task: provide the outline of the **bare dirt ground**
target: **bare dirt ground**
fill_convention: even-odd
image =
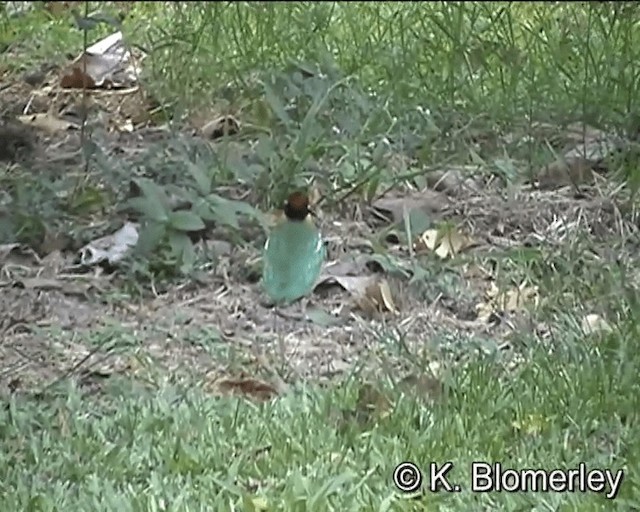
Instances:
[[[617,192],[602,171],[603,154],[587,156],[590,142],[607,136],[586,126],[580,143],[572,130],[565,130],[565,167],[541,169],[539,176],[542,189],[525,184],[510,188],[477,173],[469,180],[469,168],[448,166],[437,173],[438,182],[420,192],[400,186],[369,206],[354,200],[339,211],[320,211],[322,229],[330,250],[326,271],[312,298],[284,309],[269,307],[256,276],[262,239],[241,247],[228,240],[203,240],[199,245],[217,244],[219,259],[199,282],[188,281],[141,300],[127,298],[114,274],[73,267],[78,248],[74,241],[51,239],[36,247],[0,245],[0,382],[3,390],[42,390],[70,375],[92,388],[114,375],[132,376],[143,382],[195,379],[212,386],[223,378],[229,387],[274,389],[302,379],[329,380],[359,369],[403,375],[413,371],[404,355],[429,364],[434,372],[443,361],[459,360],[469,346],[503,350],[507,360],[516,356],[510,341],[515,333],[526,332],[541,339],[548,334],[548,326],[525,311],[541,297],[533,283],[522,280],[507,286],[498,282],[494,255],[511,254],[522,248],[560,249],[586,235],[593,244],[594,258],[609,264],[621,256],[613,241],[637,232],[636,210],[617,199]],[[19,173],[75,176],[86,171],[81,131],[76,126],[86,102],[77,91],[61,90],[51,83],[56,71],[48,70],[35,86],[18,76],[0,90],[0,106],[6,120],[0,134],[5,183]],[[128,162],[142,158],[153,145],[166,143],[177,136],[147,119],[156,106],[139,91],[98,91],[89,93],[91,138],[110,162]],[[431,240],[432,233],[413,233],[414,244],[403,243],[403,205],[421,212],[434,224],[445,221],[457,226],[446,236]],[[195,144],[216,145],[187,124],[181,136]],[[26,114],[47,116],[41,124],[15,119]],[[90,221],[97,224],[115,213],[105,210]],[[388,253],[381,255],[372,242],[382,238]],[[396,222],[400,232],[380,234]],[[571,153],[582,145],[582,157],[572,160]]]

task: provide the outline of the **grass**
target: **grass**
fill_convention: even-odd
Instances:
[[[638,469],[638,353],[627,348],[637,337],[638,317],[634,316],[620,323],[620,331],[597,344],[579,343],[579,335],[554,340],[559,346],[551,359],[546,351],[537,351],[525,368],[506,378],[496,378],[494,360],[477,361],[463,371],[453,372],[443,401],[427,407],[420,397],[391,393],[396,400],[394,412],[374,425],[338,419],[331,411],[354,409],[358,383],[331,390],[297,388],[292,394],[263,405],[166,388],[150,394],[123,388],[113,391],[107,403],[88,402],[71,389],[47,403],[11,401],[2,411],[2,491],[0,502],[4,510],[250,510],[265,503],[268,510],[458,510],[469,507],[504,510],[631,510],[640,504]],[[582,461],[590,468],[624,469],[625,477],[619,494],[613,502],[596,493],[452,493],[425,494],[421,501],[405,499],[395,491],[390,478],[395,464],[409,460],[424,468],[430,463],[455,462],[452,480],[468,486],[468,469],[473,461],[497,461],[514,468],[575,468]]]
[[[40,400],[13,396],[0,414],[0,510],[92,510],[315,510],[633,510],[640,507],[640,437],[637,340],[640,319],[634,292],[621,294],[620,275],[579,259],[586,248],[572,246],[559,251],[543,250],[535,262],[506,261],[504,279],[530,274],[545,298],[537,320],[553,327],[549,344],[531,344],[528,333],[516,334],[527,360],[515,370],[505,370],[498,355],[476,357],[449,372],[444,400],[431,405],[418,390],[403,394],[388,381],[378,383],[395,401],[391,414],[364,423],[341,416],[358,405],[358,377],[325,389],[309,383],[261,406],[239,399],[212,397],[202,390],[160,386],[153,393],[122,381],[98,401],[89,399],[70,385]],[[477,143],[477,134],[526,133],[536,120],[561,124],[577,120],[624,132],[636,116],[640,49],[640,11],[631,3],[328,3],[134,3],[122,29],[130,41],[151,51],[142,80],[170,110],[195,112],[205,108],[236,112],[247,122],[265,129],[263,170],[254,184],[265,204],[278,203],[286,186],[312,177],[334,190],[360,183],[376,192],[390,185],[420,185],[417,168],[390,169],[374,156],[377,146],[408,154],[418,162],[418,171],[451,163],[480,163],[487,172],[499,174],[506,160],[527,163],[504,181],[518,182],[549,156],[549,147],[534,142],[499,146]],[[454,462],[453,478],[468,486],[467,469],[473,461],[499,462],[513,468],[574,468],[582,461],[590,468],[624,469],[623,487],[613,502],[596,493],[426,493],[416,500],[401,496],[390,481],[394,466],[404,460],[425,468],[431,462]],[[3,65],[10,74],[81,51],[83,35],[67,16],[51,19],[39,9],[16,19],[0,19],[0,47],[10,45]],[[586,339],[577,328],[583,311],[593,307],[615,320],[612,334]],[[293,61],[320,67],[328,78],[304,85],[291,67]],[[239,176],[221,171],[218,183],[235,181]],[[90,41],[113,29],[103,26],[90,33]],[[22,199],[25,212],[33,201],[45,204],[45,198]],[[311,160],[329,171],[309,171]],[[389,344],[401,343],[385,333]]]

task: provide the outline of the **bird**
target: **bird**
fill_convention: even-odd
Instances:
[[[275,303],[286,304],[291,303],[311,293],[321,271],[326,252],[320,231],[311,218],[312,212],[309,208],[309,198],[305,193],[298,191],[289,195],[284,206],[284,219],[275,226],[269,235],[264,247],[263,260],[263,286],[267,294]]]

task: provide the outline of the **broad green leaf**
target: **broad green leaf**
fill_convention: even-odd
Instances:
[[[243,201],[238,201],[232,200],[228,202],[230,202],[234,208],[237,213],[252,217],[257,216],[257,210],[252,205],[248,203]]]
[[[103,191],[97,187],[87,186],[78,190],[71,198],[71,210],[75,213],[87,213],[102,208],[105,204],[105,196]]]
[[[192,245],[191,241],[188,236],[184,233],[176,232],[170,232],[168,238],[169,245],[174,255],[181,258],[185,250],[188,246]]]
[[[135,197],[127,201],[128,205],[143,215],[148,220],[161,223],[166,223],[168,220],[168,213],[159,202],[147,197]]]
[[[187,166],[189,171],[195,182],[199,193],[203,195],[208,195],[211,191],[212,179],[212,175],[205,170],[203,168],[201,164],[190,162],[188,162]]]
[[[313,323],[318,325],[322,327],[328,327],[342,323],[340,319],[321,309],[317,308],[311,308],[306,311],[306,315],[309,320]]]
[[[370,202],[375,198],[380,184],[379,174],[376,174],[369,182],[366,188],[365,195],[365,200]]]
[[[261,162],[265,163],[269,163],[271,158],[274,153],[277,153],[278,150],[274,141],[271,137],[264,136],[260,136],[258,142],[255,147],[254,150],[257,156]]]
[[[136,252],[144,256],[150,255],[163,239],[166,233],[166,223],[149,222],[141,227],[138,241],[135,248]]]
[[[151,219],[165,223],[168,217],[170,201],[163,189],[152,181],[146,178],[138,178],[134,180],[142,192],[142,198],[148,200],[143,210],[139,210]],[[140,207],[142,203],[134,200],[140,198],[133,198],[130,204],[134,205],[136,204]]]
[[[210,202],[211,208],[215,214],[216,220],[220,223],[237,229],[239,227],[237,217],[237,211],[234,202],[221,197],[215,194],[211,194],[208,198]]]
[[[133,181],[138,185],[143,195],[143,196],[158,200],[165,206],[168,206],[169,200],[162,187],[158,185],[150,179],[146,178],[137,178]]]
[[[216,221],[217,219],[216,212],[212,208],[212,206],[207,199],[199,199],[194,205],[192,209],[199,217],[205,221]]]
[[[72,9],[71,13],[78,28],[83,31],[90,31],[102,24],[110,25],[116,28],[121,27],[121,23],[115,18],[106,14],[98,13],[91,16],[81,16],[76,9]]]
[[[204,229],[205,225],[200,216],[191,211],[177,211],[171,213],[169,217],[169,225],[174,229],[180,231],[198,231]]]
[[[433,222],[431,217],[420,208],[413,208],[408,212],[406,220],[401,221],[395,224],[391,230],[396,231],[406,242],[407,234],[410,233],[413,239],[414,239],[432,226]]]
[[[255,118],[260,125],[267,126],[271,125],[271,116],[270,111],[265,101],[257,101],[254,106],[254,114]]]
[[[193,271],[196,261],[197,257],[194,245],[188,237],[182,243],[183,251],[182,249],[180,271],[184,274],[189,274]]]
[[[280,120],[283,124],[288,125],[292,123],[291,119],[287,113],[283,103],[270,85],[265,82],[263,85],[265,93],[265,98],[271,110]]]

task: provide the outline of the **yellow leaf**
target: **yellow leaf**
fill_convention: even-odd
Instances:
[[[425,231],[420,237],[414,247],[416,251],[427,249],[433,251],[442,259],[454,256],[471,245],[471,239],[458,231],[453,227],[446,227],[439,230],[431,229]]]
[[[420,240],[424,245],[427,249],[431,250],[435,249],[440,238],[438,231],[434,229],[430,229],[421,234]]]
[[[488,303],[480,303],[476,305],[477,317],[478,320],[484,323],[488,323],[489,320],[494,312],[493,307]]]
[[[546,426],[548,422],[548,419],[539,414],[530,414],[521,420],[514,420],[512,423],[512,427],[516,430],[528,435],[535,436],[540,434]]]
[[[382,312],[387,311],[392,312],[396,312],[397,310],[389,284],[384,278],[382,280],[371,283],[366,287],[364,295],[358,299],[358,304],[362,309],[371,312],[377,311]]]
[[[255,511],[263,511],[268,510],[268,504],[265,498],[261,497],[255,497],[251,499],[252,503]]]

